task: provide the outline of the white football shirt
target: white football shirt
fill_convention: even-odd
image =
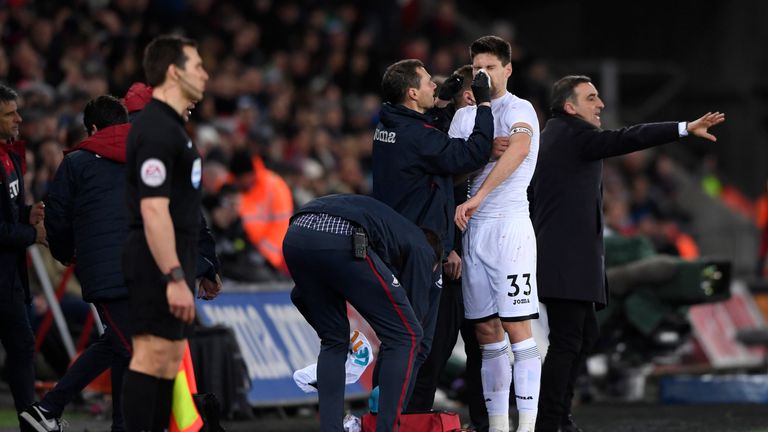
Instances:
[[[538,118],[531,103],[508,92],[504,96],[491,100],[491,107],[494,120],[494,137],[509,137],[513,124],[522,122],[531,125],[533,134],[529,154],[515,171],[489,194],[472,217],[477,220],[491,218],[514,217],[529,216],[529,205],[527,197],[527,189],[534,172],[539,149],[539,127]],[[475,122],[476,106],[468,106],[458,110],[452,120],[449,131],[450,137],[467,139],[471,135]],[[483,169],[481,173],[472,179],[470,188],[469,196],[475,195],[482,184],[497,162],[491,160]]]

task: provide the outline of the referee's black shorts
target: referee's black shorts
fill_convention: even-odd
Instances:
[[[187,324],[173,316],[170,312],[166,292],[167,284],[161,272],[157,266],[145,240],[143,230],[132,230],[128,237],[123,254],[123,269],[130,300],[132,312],[132,329],[134,335],[148,334],[171,340],[180,340],[190,338],[192,331],[192,325]],[[177,253],[183,253],[179,257],[186,275],[188,284],[194,295],[195,271],[195,260],[196,242],[177,237]]]

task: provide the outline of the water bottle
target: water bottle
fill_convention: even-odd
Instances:
[[[379,387],[377,386],[372,389],[372,390],[368,400],[369,410],[371,413],[375,414],[378,412],[379,398]]]

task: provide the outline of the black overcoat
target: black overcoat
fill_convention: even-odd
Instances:
[[[560,112],[547,122],[541,134],[537,166],[529,190],[531,217],[537,239],[537,279],[539,296],[545,303],[547,298],[595,302],[599,307],[607,304],[608,296],[604,264],[602,200],[602,159],[625,154],[677,140],[679,135],[677,122],[642,124],[616,130],[602,130],[579,118]]]

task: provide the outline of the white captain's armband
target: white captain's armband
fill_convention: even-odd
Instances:
[[[511,129],[510,135],[516,134],[519,133],[525,133],[530,137],[534,136],[532,130],[526,127],[515,127]]]

